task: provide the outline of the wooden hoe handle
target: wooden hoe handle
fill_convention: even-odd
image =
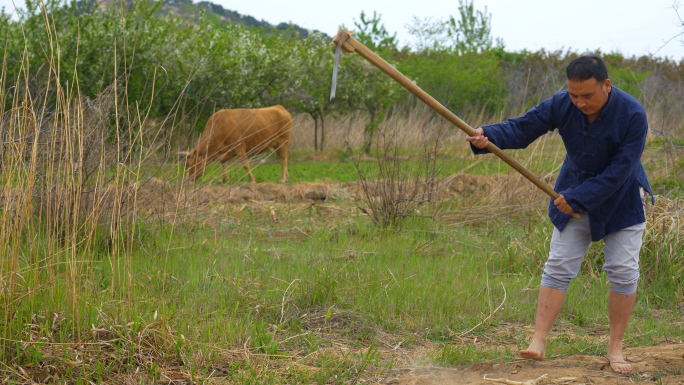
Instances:
[[[470,136],[476,136],[476,131],[424,91],[399,71],[358,41],[350,35],[352,34],[341,28],[333,41],[337,45],[341,38],[343,42],[341,47],[344,51],[349,53],[356,52],[389,76],[425,103],[443,117]],[[489,142],[486,148],[516,170],[548,195],[555,200],[560,195],[539,179],[523,166],[491,142]],[[579,215],[573,211],[570,215],[579,220]]]

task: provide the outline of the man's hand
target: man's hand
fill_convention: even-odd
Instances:
[[[554,205],[562,212],[567,214],[571,214],[573,211],[572,209],[566,201],[562,193],[559,197],[554,200]]]
[[[470,142],[476,147],[482,149],[486,147],[489,142],[488,143],[488,138],[484,136],[484,132],[482,127],[478,127],[475,131],[476,131],[476,136],[470,136],[466,137],[466,140]]]

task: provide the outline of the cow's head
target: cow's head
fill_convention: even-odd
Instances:
[[[200,159],[197,154],[197,149],[194,149],[187,154],[185,165],[185,170],[186,178],[192,181],[199,179],[203,175],[206,165],[206,159]]]

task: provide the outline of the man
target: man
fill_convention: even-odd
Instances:
[[[540,136],[557,128],[566,148],[566,156],[554,189],[561,195],[549,203],[549,216],[554,226],[549,255],[541,280],[534,335],[528,348],[519,352],[522,357],[542,361],[545,357],[546,342],[554,321],[562,308],[569,284],[579,271],[582,259],[592,241],[604,240],[605,263],[603,267],[611,286],[608,300],[610,333],[606,356],[613,372],[625,374],[632,372],[631,365],[625,361],[622,352],[622,340],[635,303],[639,268],[639,255],[645,223],[643,199],[645,190],[652,196],[646,174],[640,160],[645,144],[648,127],[645,110],[633,97],[611,85],[605,64],[599,56],[582,56],[572,61],[566,69],[567,91],[560,92],[533,108],[523,116],[510,119],[504,122],[476,128],[477,135],[467,138],[475,154],[487,153],[486,146],[490,141],[502,149],[518,149],[526,147]],[[573,211],[580,214],[579,221],[568,214]]]

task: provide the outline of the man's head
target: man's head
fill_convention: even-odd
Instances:
[[[590,118],[594,118],[598,116],[608,99],[611,90],[611,86],[606,66],[601,58],[594,55],[578,57],[569,64],[566,69],[567,82],[569,95],[574,105],[578,108]]]

